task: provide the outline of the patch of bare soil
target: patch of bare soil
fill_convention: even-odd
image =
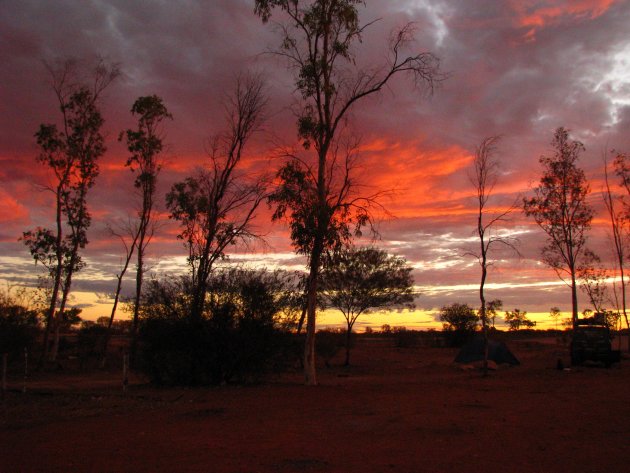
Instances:
[[[24,395],[16,384],[3,403],[0,421],[0,472],[6,472],[297,472],[532,472],[627,472],[630,464],[630,360],[608,369],[593,367],[557,371],[557,358],[567,358],[564,347],[533,340],[508,344],[523,365],[494,371],[484,378],[478,370],[463,370],[452,363],[456,351],[448,348],[395,348],[392,340],[362,338],[353,351],[353,367],[341,368],[342,354],[333,360],[333,368],[319,370],[319,387],[304,387],[299,372],[283,375],[260,385],[189,389],[157,389],[135,381],[124,394],[117,373],[81,375],[50,374],[31,380]]]

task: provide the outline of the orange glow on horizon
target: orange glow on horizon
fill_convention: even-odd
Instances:
[[[378,332],[384,324],[394,327],[403,327],[409,330],[442,330],[442,321],[436,320],[439,307],[431,310],[418,309],[411,311],[407,310],[399,311],[379,311],[362,315],[358,320],[354,330],[358,332],[364,332],[367,326]],[[111,309],[111,304],[98,301],[96,296],[92,293],[75,291],[76,302],[89,306],[82,310],[81,317],[86,320],[94,320],[102,316],[109,316]],[[549,312],[527,312],[527,317],[536,323],[535,329],[543,330],[557,328],[562,330],[562,321],[570,318],[570,312],[562,312],[557,321],[550,317]],[[341,312],[333,309],[319,311],[317,317],[317,329],[334,328],[346,328],[346,322]],[[507,327],[502,324],[503,316],[503,310],[496,318],[497,327],[507,331]],[[120,308],[117,312],[117,319],[128,319],[131,315]],[[514,308],[503,308],[508,311]],[[473,307],[475,301],[471,301]]]

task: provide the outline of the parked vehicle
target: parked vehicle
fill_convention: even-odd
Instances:
[[[570,348],[572,365],[580,365],[588,361],[603,363],[607,367],[616,362],[620,361],[620,350],[612,350],[610,329],[597,314],[593,317],[578,320],[573,332]]]

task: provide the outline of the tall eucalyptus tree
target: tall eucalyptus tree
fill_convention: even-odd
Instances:
[[[81,79],[78,60],[66,60],[56,65],[47,65],[61,115],[59,124],[42,124],[35,135],[40,149],[37,161],[51,170],[52,180],[47,189],[53,193],[55,200],[55,231],[39,227],[35,232],[24,232],[23,239],[36,261],[41,261],[43,248],[50,254],[52,285],[49,307],[46,316],[43,357],[49,355],[52,360],[56,358],[59,339],[59,323],[65,311],[74,273],[84,267],[79,251],[88,243],[87,230],[91,223],[91,216],[87,206],[88,191],[92,188],[99,173],[98,159],[106,152],[102,130],[104,121],[99,108],[99,100],[103,92],[120,73],[117,65],[99,61],[89,74],[88,79]],[[49,352],[48,341],[54,324],[55,338],[52,348]]]
[[[570,140],[568,130],[560,127],[555,132],[552,144],[555,149],[553,156],[541,156],[540,161],[543,167],[543,173],[538,186],[534,190],[534,197],[524,199],[524,210],[526,215],[532,217],[547,236],[547,243],[542,252],[543,259],[571,289],[572,311],[572,321],[574,328],[578,318],[577,280],[580,267],[591,263],[587,259],[591,253],[586,249],[587,235],[593,215],[593,210],[587,201],[590,188],[584,172],[578,165],[579,154],[585,149],[581,142]]]
[[[291,236],[296,252],[308,258],[306,343],[304,353],[305,382],[309,385],[317,384],[315,364],[315,338],[318,277],[324,252],[351,240],[352,234],[370,222],[374,199],[362,198],[352,191],[356,184],[351,176],[353,153],[338,153],[342,148],[351,149],[352,140],[342,139],[349,112],[364,98],[377,94],[397,75],[409,72],[418,86],[432,90],[435,82],[441,78],[438,58],[428,51],[406,56],[403,51],[413,38],[413,27],[409,24],[392,33],[386,63],[381,67],[360,68],[357,64],[353,48],[359,43],[368,26],[360,24],[358,7],[365,2],[358,0],[255,0],[255,12],[266,23],[277,9],[287,21],[281,25],[281,47],[275,52],[287,60],[291,69],[295,71],[295,82],[300,103],[299,117],[297,121],[298,135],[306,151],[313,151],[309,160],[291,152],[287,162],[278,173],[280,187],[271,200],[276,206],[274,219],[286,218],[291,228]]]

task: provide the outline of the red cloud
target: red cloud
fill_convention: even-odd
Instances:
[[[619,0],[546,0],[542,1],[534,0],[511,0],[511,5],[518,15],[518,25],[528,29],[524,39],[529,41],[533,41],[538,30],[547,26],[556,24],[563,20],[573,20],[578,21],[591,20],[600,16]]]
[[[15,197],[10,195],[4,190],[0,190],[0,223],[6,224],[10,222],[22,221],[28,218],[29,213],[26,207],[17,201]]]
[[[363,163],[363,175],[359,181],[379,191],[391,191],[393,195],[392,200],[383,204],[398,217],[417,217],[433,215],[437,212],[439,215],[467,213],[469,211],[458,204],[450,205],[453,201],[457,202],[471,195],[473,189],[468,182],[460,186],[454,187],[450,185],[452,180],[466,179],[464,169],[470,165],[472,158],[469,152],[456,145],[448,146],[442,149],[427,150],[421,143],[400,143],[379,139],[362,145]]]

